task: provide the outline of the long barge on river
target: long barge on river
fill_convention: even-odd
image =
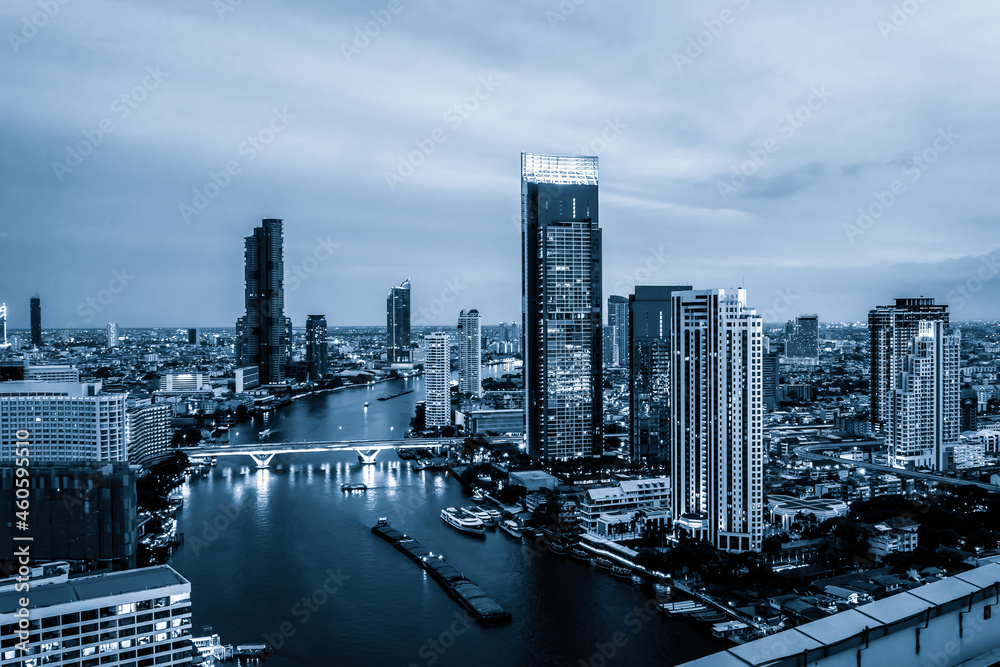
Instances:
[[[449,564],[445,560],[403,533],[391,527],[385,519],[380,519],[376,526],[372,527],[372,532],[387,541],[424,569],[433,578],[482,625],[493,625],[511,623],[512,616],[477,586]]]

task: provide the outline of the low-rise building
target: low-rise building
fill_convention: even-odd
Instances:
[[[668,509],[670,500],[670,481],[665,477],[623,480],[617,486],[589,489],[580,501],[580,513],[583,526],[588,532],[596,532],[597,524],[601,514],[645,508],[659,508]]]

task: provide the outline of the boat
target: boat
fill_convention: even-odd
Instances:
[[[366,491],[368,488],[366,484],[362,483],[346,483],[341,485],[342,491]]]
[[[485,535],[485,526],[481,520],[458,509],[451,507],[442,509],[440,516],[447,523],[458,530],[478,535]]]
[[[567,549],[566,545],[559,542],[554,542],[550,544],[549,549],[552,553],[559,556],[563,556],[567,553]]]
[[[610,570],[614,564],[609,559],[602,557],[598,557],[595,562],[595,563],[598,568]]]
[[[233,652],[233,657],[269,658],[272,653],[272,649],[265,644],[245,644],[236,646]]]
[[[612,575],[622,578],[632,578],[632,573],[630,569],[624,566],[620,565],[614,565],[611,569]]]
[[[512,519],[502,520],[498,525],[501,530],[513,537],[518,538],[522,537],[522,530],[518,522]]]
[[[681,602],[676,602],[660,604],[659,606],[662,611],[669,616],[683,616],[691,614],[698,614],[708,611],[708,607],[700,603],[691,601],[683,601]]]
[[[574,546],[570,551],[571,556],[580,560],[589,561],[590,559],[590,554],[586,550],[579,546]]]
[[[272,431],[270,428],[268,428],[258,433],[258,437],[262,439],[270,435]]]
[[[486,526],[494,527],[495,523],[489,513],[475,506],[469,506],[471,507],[462,508],[467,514],[478,519]]]
[[[486,495],[480,488],[476,488],[473,493],[472,500],[475,502],[480,503],[486,500]]]
[[[710,610],[703,613],[693,615],[694,620],[713,623],[713,624],[725,621],[727,615],[723,612],[718,610]]]
[[[491,521],[495,524],[499,524],[502,519],[502,513],[498,510],[491,508],[485,508],[484,510],[489,516]]]
[[[369,407],[369,402],[366,401],[364,404],[365,409],[366,408]]]
[[[720,638],[726,638],[734,640],[746,635],[750,627],[746,624],[739,621],[729,621],[713,625],[712,632],[713,636]]]

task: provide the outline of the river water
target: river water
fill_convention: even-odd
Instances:
[[[173,553],[170,564],[192,583],[194,634],[207,624],[229,644],[267,642],[276,649],[267,667],[299,665],[587,665],[673,665],[705,655],[725,647],[704,628],[652,612],[654,594],[648,585],[617,579],[591,565],[535,549],[529,540],[516,540],[495,528],[483,539],[460,533],[442,522],[438,514],[443,507],[473,504],[459,483],[442,472],[415,472],[392,452],[380,452],[376,465],[362,466],[354,453],[277,455],[268,470],[256,470],[248,457],[220,457],[209,475],[190,478],[181,488],[185,502],[177,520],[186,542]],[[262,428],[271,428],[270,441],[394,438],[405,434],[416,401],[423,398],[422,378],[417,377],[308,396],[258,422],[233,428],[232,442],[253,442]],[[418,566],[369,531],[380,516],[445,558],[514,616],[510,626],[484,628],[468,619],[458,604]],[[367,483],[368,492],[343,493],[341,483]],[[415,392],[381,402],[378,398],[411,388]],[[484,367],[484,375],[510,372],[509,367]]]

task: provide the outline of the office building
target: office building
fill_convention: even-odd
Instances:
[[[672,509],[676,525],[695,538],[707,540],[723,551],[760,551],[763,534],[763,508],[762,367],[763,319],[747,306],[745,289],[734,290],[699,290],[674,293],[671,317],[672,451],[671,463]]]
[[[207,374],[196,372],[188,372],[186,373],[167,373],[160,377],[159,384],[159,392],[168,394],[207,393],[213,391]]]
[[[327,372],[328,360],[327,323],[324,315],[309,315],[306,324],[306,360],[308,368],[308,380],[313,381],[321,380]]]
[[[424,337],[424,343],[426,359],[424,368],[425,398],[425,423],[428,428],[438,428],[451,425],[450,356],[449,336],[443,332],[433,332]]]
[[[478,310],[473,309],[468,311],[462,310],[458,320],[458,348],[460,367],[459,392],[478,397],[482,395],[481,374],[482,359],[481,350],[481,319]]]
[[[978,393],[970,387],[966,387],[961,390],[960,395],[960,432],[974,431],[978,430]]]
[[[198,345],[198,328],[188,328],[187,331],[187,341],[189,345]]]
[[[147,467],[170,457],[172,453],[170,442],[173,430],[170,424],[173,413],[171,404],[152,404],[129,409],[126,413],[126,424],[128,436],[128,459],[130,463]]]
[[[960,426],[960,386],[959,379],[960,335],[958,331],[950,332],[943,321],[922,321],[917,324],[918,330],[901,362],[900,372],[890,396],[890,417],[884,430],[890,465],[906,468],[934,468],[943,470],[949,468],[948,453],[957,444]]]
[[[628,307],[629,355],[629,380],[630,398],[629,427],[632,460],[667,460],[670,453],[670,392],[669,354],[672,293],[691,290],[692,286],[635,286],[635,293],[629,296]]]
[[[253,235],[245,238],[245,314],[237,324],[237,366],[258,366],[261,384],[283,383],[284,379],[284,365],[288,359],[288,348],[291,343],[288,333],[291,324],[284,315],[283,254],[282,219],[263,219],[260,227],[254,229]]]
[[[234,391],[238,394],[259,386],[259,372],[256,366],[237,368],[234,373],[235,379]]]
[[[777,408],[778,404],[778,393],[780,362],[780,354],[776,351],[772,351],[765,349],[763,353],[762,365],[762,382],[763,400],[764,408],[769,411]]]
[[[191,584],[168,565],[80,577],[68,577],[65,564],[50,564],[31,569],[32,588],[28,603],[30,634],[21,651],[18,632],[22,593],[17,590],[15,577],[0,582],[0,665],[55,665],[174,666],[191,664]]]
[[[135,473],[126,462],[104,462],[82,461],[52,463],[31,461],[31,485],[27,489],[30,511],[31,556],[34,562],[57,560],[69,561],[76,570],[110,569],[119,570],[135,567],[138,535],[137,495]],[[0,559],[6,565],[14,564],[19,543],[15,541],[17,516],[15,503],[1,503],[0,508]],[[18,487],[15,466],[0,466],[0,489],[6,498],[14,498]]]
[[[526,436],[529,455],[537,458],[558,459],[600,455],[603,443],[602,264],[602,242],[598,214],[598,158],[522,154],[522,301],[526,406]]]
[[[0,303],[0,330],[2,330],[2,338],[0,338],[0,346],[5,346],[8,344],[7,333],[7,309],[5,303]]]
[[[792,328],[792,335],[788,342],[787,356],[799,358],[818,358],[819,349],[818,315],[802,315],[797,317]]]
[[[108,348],[118,347],[119,343],[119,334],[117,322],[108,322],[107,327],[107,340],[106,344]]]
[[[25,368],[23,380],[32,380],[76,383],[80,382],[80,375],[79,371],[76,367],[69,365],[45,365],[39,366],[33,365],[29,365]]]
[[[871,365],[870,384],[871,418],[874,429],[881,432],[890,419],[893,399],[892,394],[897,387],[897,382],[912,341],[918,333],[919,323],[925,321],[939,321],[947,325],[949,321],[948,306],[943,304],[936,304],[933,298],[896,298],[893,306],[881,306],[869,311],[869,334]]]
[[[31,345],[34,347],[41,347],[43,344],[41,332],[41,316],[40,297],[36,293],[30,300],[30,325]]]
[[[67,383],[32,381],[9,381],[0,383],[0,462],[9,462],[15,458],[14,453],[22,441],[29,441],[32,454],[32,463],[44,461],[125,461],[127,452],[127,436],[125,422],[126,394],[102,394],[102,383]],[[28,438],[16,436],[26,433]]]
[[[412,359],[410,326],[411,322],[411,305],[410,282],[408,278],[397,286],[392,287],[388,292],[386,309],[387,313],[387,340],[386,344],[387,362],[406,364],[411,363]]]
[[[629,342],[628,297],[613,295],[608,297],[607,326],[614,331],[613,358],[604,360],[609,366],[622,367],[628,367]]]

